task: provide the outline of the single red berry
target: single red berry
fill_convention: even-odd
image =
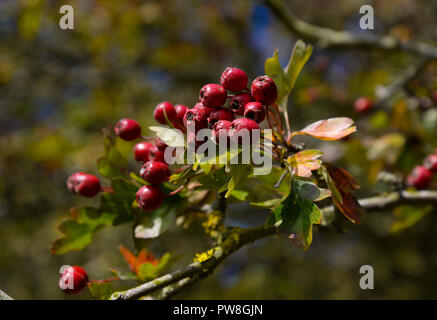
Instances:
[[[264,105],[261,104],[263,103],[257,102],[248,102],[244,107],[244,117],[255,121],[259,123],[261,123],[265,118],[266,113]]]
[[[123,119],[116,123],[115,130],[116,135],[120,137],[122,139],[127,141],[131,141],[136,139],[140,137],[141,133],[141,127],[137,121],[130,119]]]
[[[363,113],[367,112],[371,109],[373,104],[371,99],[367,97],[361,97],[357,99],[354,104],[354,108],[357,113]]]
[[[214,109],[204,107],[201,103],[197,103],[194,108],[187,110],[184,117],[184,124],[186,128],[190,122],[194,122],[195,126],[195,131],[197,132],[198,130],[206,128],[208,124],[208,119],[210,112]]]
[[[153,185],[147,185],[140,188],[136,194],[136,200],[140,208],[145,212],[152,211],[156,209],[161,206],[164,200],[164,193],[157,187]]]
[[[168,124],[166,120],[166,117],[172,124],[176,119],[176,112],[174,106],[170,103],[166,101],[165,101],[158,104],[155,109],[153,115],[156,121],[161,124]]]
[[[233,121],[235,117],[234,118],[234,114],[231,109],[223,108],[217,108],[210,112],[208,119],[207,117],[208,127],[212,128],[216,122],[222,120]]]
[[[240,93],[242,94],[238,94],[231,98],[230,107],[233,111],[235,115],[243,116],[244,112],[244,108],[245,104],[246,104],[253,101],[253,97],[248,93]]]
[[[427,156],[424,162],[424,166],[432,172],[435,173],[437,173],[437,154],[434,154]]]
[[[101,185],[99,179],[94,175],[81,172],[76,172],[69,177],[67,181],[67,186],[70,192],[81,195],[87,197],[93,197],[97,195],[101,190]]]
[[[67,266],[60,275],[59,286],[65,293],[70,294],[78,294],[84,289],[87,284],[89,280],[86,271],[82,268],[78,266]]]
[[[205,107],[210,108],[215,108],[220,107],[226,102],[227,98],[227,92],[225,88],[221,85],[217,84],[205,84],[200,91],[199,97],[200,101]]]
[[[224,88],[228,90],[233,92],[237,92],[242,90],[246,88],[248,83],[248,78],[245,72],[242,70],[238,68],[233,68],[227,67],[221,76],[220,82]]]
[[[166,143],[159,138],[157,138],[156,141],[156,145],[159,151],[165,152],[165,151],[168,146]]]
[[[184,105],[178,104],[174,106],[174,107],[176,114],[176,122],[180,125],[182,126],[184,122],[183,123],[184,116],[186,112],[186,111],[190,108]]]
[[[276,101],[278,94],[277,88],[275,83],[270,77],[266,76],[259,76],[252,82],[251,89],[251,94],[253,98],[257,101],[262,103],[265,105],[272,105]]]
[[[139,162],[146,162],[150,160],[149,158],[150,150],[155,147],[152,143],[144,142],[140,142],[136,144],[133,149],[134,155],[134,159]]]
[[[149,152],[149,161],[155,160],[156,161],[165,162],[165,153],[159,149],[156,145],[152,145]]]
[[[416,166],[411,173],[407,177],[407,181],[408,185],[415,187],[417,189],[426,189],[429,185],[432,179],[432,173],[428,169],[423,166]]]
[[[155,185],[161,184],[165,182],[170,178],[171,172],[167,164],[163,162],[155,161],[150,161],[146,163],[145,163],[141,169],[140,172],[141,177],[146,181],[152,184],[157,184]]]
[[[252,135],[253,130],[259,130],[259,124],[253,120],[245,118],[234,119],[229,129],[229,133],[230,139],[234,140],[237,139],[239,144],[244,144],[249,143],[249,144],[255,141]]]
[[[220,143],[221,138],[222,139],[226,139],[226,141],[229,141],[229,135],[228,131],[233,123],[230,121],[225,120],[221,120],[217,122],[214,125],[212,133],[213,138],[216,143]]]

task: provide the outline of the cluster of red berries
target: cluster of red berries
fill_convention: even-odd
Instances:
[[[69,266],[64,269],[60,275],[59,286],[65,293],[70,294],[79,294],[85,287],[89,281],[88,276],[85,270],[78,266]]]
[[[199,94],[199,102],[192,108],[182,105],[173,105],[168,102],[160,102],[154,111],[154,117],[156,121],[162,124],[169,124],[184,131],[191,124],[195,124],[195,133],[199,130],[207,128],[212,129],[214,139],[218,141],[219,137],[225,135],[231,137],[246,128],[250,133],[253,129],[259,129],[258,123],[262,122],[266,116],[266,106],[275,103],[278,93],[277,88],[273,80],[267,76],[259,76],[252,83],[250,89],[247,87],[248,83],[248,78],[245,72],[238,68],[227,68],[222,74],[220,80],[220,84],[207,84],[202,87]],[[229,108],[223,107],[229,98]],[[195,136],[190,136],[188,141],[195,140]],[[234,95],[228,95],[228,91],[235,93]],[[243,116],[244,118],[235,119],[239,116]]]
[[[433,178],[433,174],[437,174],[437,154],[432,154],[425,158],[423,165],[416,166],[408,176],[406,180],[408,185],[420,190],[421,189],[426,189],[430,184]]]
[[[366,97],[360,97],[355,101],[354,106],[355,111],[360,114],[365,113],[371,110],[373,106],[373,102],[370,98]]]

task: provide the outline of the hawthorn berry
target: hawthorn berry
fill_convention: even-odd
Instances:
[[[157,138],[156,141],[156,147],[157,147],[159,151],[165,152],[165,151],[168,146],[166,143],[159,138]]]
[[[357,99],[354,104],[354,108],[357,113],[365,113],[369,111],[372,107],[373,103],[371,99],[367,97],[361,97]]]
[[[253,98],[257,101],[262,103],[265,105],[272,105],[277,99],[278,93],[276,85],[274,81],[270,77],[266,76],[259,76],[252,82],[251,89],[251,94]]]
[[[437,173],[437,154],[432,154],[425,158],[424,162],[424,166],[429,170],[434,173]]]
[[[163,162],[165,162],[165,155],[164,151],[159,150],[159,149],[156,145],[152,145],[149,152],[149,161],[153,160]]]
[[[152,211],[156,209],[161,206],[164,200],[164,194],[157,186],[151,185],[146,185],[141,187],[136,194],[136,200],[140,208],[145,212]]]
[[[428,187],[431,181],[432,177],[432,173],[426,167],[422,166],[416,166],[411,173],[407,177],[407,184],[416,188],[417,189],[424,189]]]
[[[220,107],[226,102],[227,98],[227,92],[225,88],[221,85],[217,84],[205,84],[201,89],[199,95],[200,102],[206,107],[209,108],[216,108]]]
[[[213,127],[216,122],[222,120],[233,121],[235,117],[234,118],[234,114],[231,109],[223,108],[217,108],[210,112],[210,113],[207,119],[208,125],[211,129]]]
[[[235,115],[243,116],[244,112],[244,108],[245,104],[246,104],[253,101],[253,97],[248,93],[240,93],[242,94],[238,94],[233,97],[232,98],[230,102],[230,107],[233,111]]]
[[[152,184],[157,184],[155,185],[161,184],[167,181],[171,174],[171,172],[167,164],[163,162],[157,161],[152,160],[144,164],[140,171],[141,177],[146,181]]]
[[[252,140],[252,131],[256,129],[259,129],[259,126],[257,122],[253,120],[245,118],[238,118],[240,119],[236,119],[232,122],[228,132],[229,132],[229,135],[230,139],[238,139],[238,143],[241,144],[245,144],[246,141],[250,143],[254,142],[253,138]],[[247,141],[243,136],[247,134],[248,134],[248,138]]]
[[[139,142],[134,146],[133,151],[134,155],[134,159],[139,162],[145,162],[149,161],[150,150],[155,147],[152,143],[144,142]]]
[[[67,187],[72,193],[81,195],[87,197],[93,197],[97,195],[101,190],[101,185],[99,179],[94,175],[81,172],[75,172],[68,178],[67,183]]]
[[[220,80],[221,85],[226,89],[233,92],[237,92],[242,90],[246,88],[248,83],[248,78],[245,72],[242,70],[238,68],[233,68],[229,67],[225,69],[225,70],[222,74]]]
[[[172,124],[176,119],[176,111],[174,107],[170,102],[165,101],[160,103],[156,106],[156,107],[153,113],[153,115],[156,121],[161,124],[168,124],[166,120],[166,117]]]
[[[122,139],[127,141],[131,141],[136,139],[140,137],[141,133],[141,127],[137,121],[130,119],[123,119],[119,121],[118,121],[115,127],[115,131],[116,135],[120,137]]]
[[[190,108],[184,105],[178,104],[174,106],[174,107],[176,114],[176,122],[181,125],[183,125],[184,122],[183,122],[186,111]]]
[[[196,104],[194,108],[187,110],[184,117],[184,123],[185,127],[188,127],[188,123],[190,122],[194,122],[196,131],[202,129],[206,128],[208,124],[208,118],[211,111],[211,109],[205,107],[201,104]]]
[[[87,284],[89,280],[86,271],[82,268],[78,266],[67,266],[60,275],[59,286],[65,293],[70,294],[78,294],[84,289]]]
[[[261,123],[265,118],[265,107],[259,102],[248,102],[244,107],[244,117],[255,121],[259,123]]]
[[[212,131],[212,135],[215,142],[218,143],[220,142],[220,139],[227,139],[228,142],[229,140],[229,135],[228,131],[233,123],[230,121],[224,120],[220,120],[215,123]]]

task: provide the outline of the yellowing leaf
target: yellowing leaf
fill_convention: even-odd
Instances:
[[[319,169],[323,163],[318,158],[324,154],[320,150],[312,149],[307,150],[301,151],[289,157],[287,161],[292,167],[292,173],[295,175],[308,178],[312,176],[311,171]]]
[[[184,147],[185,145],[185,141],[184,134],[180,130],[157,126],[153,126],[149,127],[149,129],[154,132],[155,132],[157,136],[169,146],[176,147]]]
[[[356,126],[354,126],[354,122],[352,119],[345,117],[338,117],[324,120],[321,120],[307,126],[301,130],[296,132],[292,132],[292,136],[299,135],[309,135],[315,138],[323,140],[337,140],[342,138],[356,131]]]

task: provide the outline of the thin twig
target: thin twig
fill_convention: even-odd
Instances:
[[[296,35],[305,39],[315,41],[322,47],[351,48],[363,48],[376,49],[393,52],[396,51],[402,51],[425,57],[432,59],[437,59],[437,47],[426,43],[413,41],[403,42],[396,38],[391,36],[378,36],[373,33],[356,34],[348,31],[339,31],[324,27],[320,27],[303,21],[294,16],[280,0],[264,0],[264,2],[284,25],[288,30]]]

